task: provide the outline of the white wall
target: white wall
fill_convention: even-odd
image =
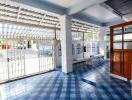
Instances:
[[[99,45],[98,43],[99,47],[99,54],[104,55],[106,58],[106,42],[104,38],[105,38],[105,36],[107,28],[105,27],[101,27],[99,35],[99,43],[98,41]],[[83,41],[79,40],[76,40],[72,41],[72,44],[74,44],[75,55],[72,56],[73,59],[79,59],[83,58],[83,52],[82,53],[78,54],[77,53],[76,45],[79,43],[81,44],[81,46],[83,46]],[[85,41],[84,42],[84,46],[86,46],[86,52],[84,52],[84,58],[90,58],[91,55],[97,55],[91,51],[93,50],[90,51],[92,52],[87,52],[87,44],[90,42],[91,44],[91,41]],[[61,66],[61,56],[58,56],[58,48],[60,44],[60,41],[57,45],[56,49],[57,51],[56,52],[57,62],[57,66]],[[82,47],[82,51],[83,51],[83,48],[84,47]]]
[[[72,44],[74,44],[75,55],[74,53],[73,58],[74,59],[81,58],[79,59],[83,58],[83,46],[82,48],[83,44],[83,41],[72,41]],[[79,54],[77,54],[77,49],[76,48],[78,43],[81,44],[81,53]]]
[[[77,59],[82,59],[83,58],[83,41],[72,41],[72,44],[74,44],[74,46],[75,48],[74,49],[75,50],[75,54],[72,56],[73,57],[73,59],[76,59],[77,60]],[[61,66],[61,56],[58,55],[58,50],[60,45],[60,42],[58,42],[57,46],[56,46],[56,58],[57,60],[56,61],[57,61],[57,66]],[[77,54],[77,50],[76,47],[78,43],[80,43],[82,47],[82,52],[80,54]],[[96,55],[93,53],[92,52],[87,52],[88,51],[84,52],[84,58],[90,58],[91,55]],[[84,46],[87,46],[87,43],[89,43],[89,41],[86,41],[84,42]],[[86,48],[88,48],[86,47]]]

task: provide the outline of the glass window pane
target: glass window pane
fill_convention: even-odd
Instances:
[[[124,42],[124,49],[132,49],[132,42]]]
[[[128,33],[130,34],[124,34],[124,41],[132,41],[132,33]]]
[[[114,35],[113,40],[114,41],[122,41],[122,35]]]
[[[82,38],[82,32],[72,32],[72,40],[81,40]]]
[[[113,32],[115,32],[112,34],[117,35],[121,35],[122,33],[122,27],[118,27],[120,28],[115,28]]]
[[[84,40],[91,41],[93,40],[93,33],[91,32],[87,33],[84,33]]]
[[[120,43],[113,43],[113,49],[122,49],[122,42],[118,42]]]
[[[115,28],[113,32],[114,32],[113,35],[114,35],[113,38],[113,49],[122,49],[122,27],[117,27],[119,28]]]
[[[132,25],[129,25],[124,27],[125,31],[125,33],[132,33]]]

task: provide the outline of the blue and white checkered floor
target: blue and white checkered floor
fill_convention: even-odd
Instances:
[[[48,100],[132,100],[131,93],[131,83],[127,82],[111,77],[108,70],[109,65],[110,64],[106,63],[104,65],[94,68],[95,67],[85,66],[82,63],[78,66],[74,66],[74,72],[68,75],[62,73],[59,69],[55,71],[39,75],[33,77],[27,78],[12,82],[4,84],[0,86],[0,100]]]

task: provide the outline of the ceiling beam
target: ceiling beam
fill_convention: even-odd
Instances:
[[[72,16],[74,19],[75,19],[89,23],[94,24],[100,26],[102,26],[100,21],[97,20],[91,17],[83,15],[84,14],[79,13]]]
[[[21,9],[21,7],[19,7],[17,17],[17,22],[18,22]]]
[[[68,9],[67,12],[68,15],[73,15],[78,13],[96,4],[102,3],[103,2],[107,0],[79,0],[81,1],[77,3]]]
[[[44,15],[40,21],[39,25],[41,25],[42,21],[45,19],[46,15],[45,13]]]

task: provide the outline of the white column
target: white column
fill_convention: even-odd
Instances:
[[[67,73],[72,72],[72,41],[71,26],[71,17],[66,15],[63,15],[60,20],[61,26],[61,32],[62,36],[61,43],[62,59],[62,72]]]
[[[99,39],[99,46],[100,54],[104,55],[104,59],[106,59],[106,45],[105,36],[107,27],[106,29],[106,27],[102,27],[100,28]]]
[[[57,57],[56,53],[57,49],[56,48],[57,44],[57,40],[55,38],[53,41],[53,58],[54,68],[58,67],[57,66]]]

